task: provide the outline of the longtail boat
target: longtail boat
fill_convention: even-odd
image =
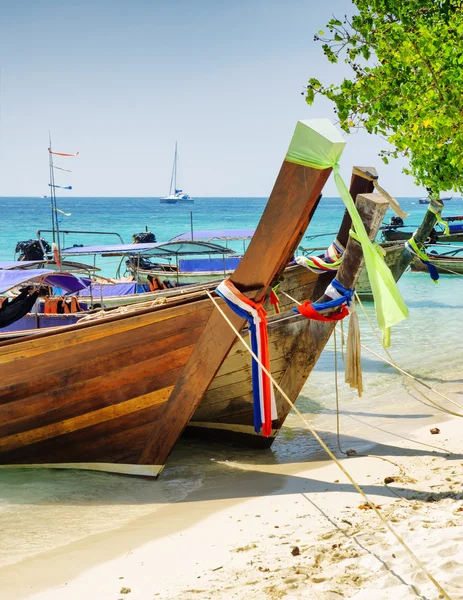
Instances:
[[[463,250],[461,247],[455,247],[447,246],[447,248],[453,248],[437,254],[435,250],[429,250],[434,247],[442,249],[442,245],[437,246],[427,246],[427,257],[429,261],[436,269],[438,273],[450,275],[463,275],[463,256],[458,256]],[[418,257],[414,256],[410,265],[411,271],[422,272],[427,272],[428,270],[425,263]]]
[[[380,246],[379,251],[383,253],[385,261],[394,276],[395,281],[398,281],[409,266],[413,269],[411,265],[417,262],[409,245],[404,242],[383,242]],[[441,214],[443,207],[443,203],[437,200],[433,200],[425,214],[422,222],[414,234],[408,234],[408,240],[413,239],[416,244],[423,246],[431,234]],[[366,268],[361,273],[357,285],[357,290],[363,299],[371,299],[371,291]]]
[[[11,340],[0,344],[0,461],[3,466],[24,466],[92,469],[130,474],[157,476],[176,442],[235,343],[235,334],[209,299],[179,298],[170,304],[153,307],[31,336],[23,340]],[[263,215],[246,253],[230,279],[233,285],[251,300],[258,302],[264,299],[273,283],[279,279],[298,245],[316,208],[322,189],[332,169],[314,169],[285,159]],[[324,120],[297,123],[298,143],[309,145],[314,138],[333,159],[339,158],[345,144],[339,132]],[[230,320],[239,330],[245,325],[245,319],[229,311]],[[350,261],[360,260],[358,248],[344,264],[344,271],[351,272]]]
[[[442,223],[436,223],[434,228],[430,232],[429,237],[432,243],[450,243],[463,241],[463,216],[454,216],[452,217],[442,217]],[[381,236],[386,241],[406,241],[412,236],[412,231],[406,231],[407,225],[396,225],[392,224],[381,228]],[[438,202],[449,200],[444,198]],[[426,204],[432,203],[429,199]],[[445,229],[447,225],[448,230]]]
[[[240,342],[236,342],[210,386],[188,425],[186,433],[204,439],[212,439],[262,448],[270,447],[288,415],[290,408],[278,393],[276,397],[278,417],[273,423],[271,436],[265,437],[255,432],[253,420],[253,396],[251,366],[249,356]],[[314,321],[290,312],[283,312],[269,320],[268,332],[269,336],[272,375],[288,395],[291,401],[295,402],[303,386],[313,369],[333,330],[335,323]],[[302,289],[306,299],[326,301],[327,296],[323,293],[334,277],[346,288],[354,288],[363,266],[363,257],[360,245],[348,236],[352,221],[346,211],[337,239],[346,249],[342,263],[337,273],[332,271],[318,275],[302,267],[297,267],[300,285],[296,300],[303,300],[300,293]],[[362,170],[356,168],[352,177],[350,191],[371,240],[375,237],[388,206],[387,200],[378,194],[370,193],[373,187],[370,179],[362,176]],[[295,304],[285,296],[283,310],[290,310]],[[372,171],[371,167],[364,171]]]

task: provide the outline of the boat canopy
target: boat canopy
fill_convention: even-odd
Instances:
[[[47,262],[46,260],[38,260],[34,261],[0,261],[0,269],[2,270],[15,269],[28,268],[32,265],[38,265]]]
[[[193,241],[208,241],[217,240],[222,241],[245,240],[251,239],[255,232],[255,229],[222,229],[220,230],[199,230],[193,232]],[[177,241],[187,241],[192,239],[192,236],[191,232],[187,232],[178,235],[171,239],[170,242]]]
[[[12,288],[25,283],[41,283],[45,285],[58,287],[68,292],[75,292],[88,287],[91,283],[90,279],[65,272],[57,272],[56,270],[44,269],[36,269],[20,270],[9,269],[5,270],[0,270],[0,294]]]
[[[130,244],[121,244],[90,246],[76,246],[64,249],[61,253],[63,257],[78,255],[88,255],[92,254],[104,256],[119,256],[135,254],[141,254],[158,257],[180,256],[204,254],[234,254],[234,252],[228,248],[217,244],[197,241],[183,241],[179,240],[160,243]]]

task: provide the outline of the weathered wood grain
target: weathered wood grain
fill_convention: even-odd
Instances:
[[[282,321],[279,327],[269,327],[270,344],[274,347],[284,343],[288,350],[284,353],[286,365],[282,372],[279,367],[277,380],[291,399],[295,401],[317,361],[333,330],[334,324],[307,320],[303,317],[296,317],[288,322]],[[228,358],[223,364],[221,374],[229,383],[231,390],[224,393],[222,405],[219,400],[221,387],[214,381],[194,415],[191,422],[190,433],[200,437],[217,438],[217,433],[214,429],[214,423],[221,424],[225,423],[253,427],[252,384],[250,369],[250,357],[240,353],[243,364],[241,371],[247,375],[246,380],[232,380],[236,372],[228,369]],[[387,201],[377,194],[359,194],[357,198],[357,206],[370,238],[374,239],[387,208]],[[343,263],[337,275],[338,280],[346,287],[353,287],[362,268],[363,260],[360,244],[349,238]],[[224,430],[219,426],[220,431],[229,441],[248,444],[252,446],[267,447],[273,442],[275,435],[266,440],[249,430]],[[282,425],[290,409],[285,400],[277,392],[276,396],[279,418],[275,425],[277,431]],[[236,360],[233,369],[237,367]],[[234,391],[240,392],[235,396]]]
[[[332,169],[318,170],[290,163],[284,161],[268,203],[246,253],[230,280],[243,292],[250,291],[252,299],[258,301],[263,298],[272,282],[282,274],[299,243],[309,223],[313,208]],[[172,448],[171,439],[179,437],[235,341],[235,334],[224,321],[220,313],[215,308],[206,326],[204,333],[192,354],[172,393],[173,402],[168,404],[165,409],[168,426],[164,432],[154,430],[140,458],[140,464],[150,464],[156,460],[164,462]],[[244,321],[226,307],[227,315],[238,330],[243,327]],[[179,403],[182,407],[183,420],[174,407]]]

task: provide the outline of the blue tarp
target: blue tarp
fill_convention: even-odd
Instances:
[[[102,297],[119,296],[131,295],[145,292],[149,290],[149,286],[133,282],[123,282],[115,284],[93,284],[91,287],[91,294],[95,300]],[[89,296],[90,292],[90,287],[78,294],[84,296]]]
[[[225,257],[223,258],[209,258],[187,259],[179,259],[179,269],[180,273],[202,272],[219,271],[217,272],[232,271],[236,268],[242,257]]]
[[[449,224],[449,229],[450,233],[456,233],[463,232],[463,224],[459,224],[453,225]]]
[[[91,283],[90,279],[74,275],[70,273],[57,272],[49,269],[38,269],[16,270],[0,270],[0,294],[14,287],[28,282],[35,283],[41,282],[46,285],[53,286],[58,286],[68,292],[75,292],[85,288]]]
[[[251,239],[255,232],[255,229],[219,229],[217,230],[199,230],[193,232],[193,241],[208,241],[217,240],[221,241],[244,240]],[[192,239],[191,232],[186,232],[176,236],[170,240],[171,242],[176,241],[187,241]]]

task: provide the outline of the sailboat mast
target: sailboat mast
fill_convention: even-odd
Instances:
[[[172,195],[172,188],[174,182],[174,191],[176,188],[176,166],[177,146],[177,141],[176,143],[174,161],[171,176],[170,184],[169,195]]]
[[[175,146],[174,166],[174,193],[178,192],[177,191],[177,140]]]

